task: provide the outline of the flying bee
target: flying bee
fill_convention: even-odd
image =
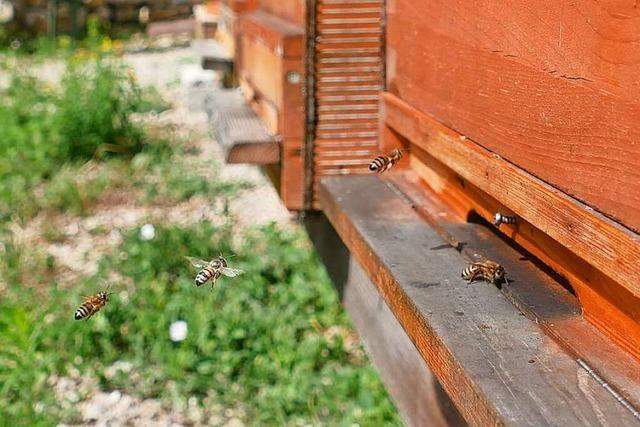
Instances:
[[[109,285],[105,291],[101,291],[97,294],[93,296],[85,297],[85,301],[75,312],[74,316],[75,320],[80,320],[84,319],[87,320],[90,318],[106,305],[109,300],[109,295],[112,293],[108,293]]]
[[[494,285],[504,281],[508,282],[505,276],[505,269],[499,264],[489,260],[473,263],[463,270],[461,274],[461,277],[471,283],[477,279],[480,278]]]
[[[369,171],[377,173],[381,173],[385,172],[399,162],[403,155],[399,149],[395,149],[387,156],[378,156],[371,162],[369,166]]]
[[[228,267],[227,260],[222,256],[220,256],[210,261],[206,261],[196,258],[190,257],[186,257],[195,268],[200,269],[196,276],[195,281],[196,286],[201,286],[211,280],[212,290],[218,278],[222,275],[229,277],[235,277],[243,273],[243,270],[231,268]]]
[[[494,224],[497,228],[498,227],[502,224],[512,224],[510,225],[516,224],[517,220],[518,219],[514,216],[509,216],[503,215],[500,213],[495,213],[494,218]]]

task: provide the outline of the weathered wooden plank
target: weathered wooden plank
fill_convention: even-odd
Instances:
[[[226,159],[227,163],[272,164],[280,163],[280,143],[269,133],[253,110],[248,106],[240,93],[236,90],[219,90],[212,93],[207,97],[206,106],[209,116],[217,136],[218,141],[223,147],[226,153]]]
[[[461,217],[411,171],[387,174],[385,178],[411,201],[414,208],[438,233],[448,243],[459,250],[469,263],[484,259],[492,259],[505,267],[510,282],[508,286],[502,286],[501,290],[522,312],[539,325],[565,349],[576,358],[584,360],[632,404],[640,408],[640,362],[617,345],[581,316],[581,306],[577,298],[551,276],[540,269],[535,259],[528,253],[523,254],[504,242],[498,235],[485,226],[467,221],[466,217]]]
[[[313,214],[305,217],[304,223],[308,233],[334,284],[358,332],[360,339],[380,374],[387,390],[392,397],[407,426],[453,426],[464,426],[465,422],[436,379],[397,320],[359,264],[351,255],[324,215],[320,214]]]
[[[547,182],[635,230],[640,231],[640,129],[637,124],[640,113],[640,38],[640,13],[635,1],[576,2],[569,0],[517,0],[504,7],[503,2],[485,1],[471,3],[458,0],[395,0],[389,4],[388,25],[388,88],[406,102]]]
[[[519,217],[515,225],[502,225],[496,229],[511,241],[520,245],[551,269],[566,279],[579,298],[584,317],[595,324],[613,340],[640,359],[640,325],[637,321],[640,317],[640,299],[636,298],[610,278],[521,217]],[[413,144],[409,157],[412,168],[439,197],[446,204],[463,220],[475,215],[483,218],[489,222],[493,222],[496,211],[513,216],[512,210],[497,201],[490,195],[482,191],[418,147]],[[391,143],[395,142],[393,136],[385,133],[385,137]]]
[[[617,402],[613,397],[553,341],[544,335],[537,325],[524,317],[495,287],[487,284],[469,286],[458,276],[466,264],[461,255],[426,224],[404,199],[375,176],[324,179],[321,185],[321,201],[325,212],[345,243],[375,284],[421,354],[467,421],[472,425],[599,425],[607,423],[619,425],[637,425],[637,419]]]
[[[385,121],[391,128],[486,193],[490,194],[498,201],[543,232],[604,273],[636,297],[640,297],[640,283],[637,279],[637,267],[640,263],[640,236],[619,225],[508,162],[407,104],[392,94],[385,93],[383,97]]]

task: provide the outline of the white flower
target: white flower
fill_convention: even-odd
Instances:
[[[187,326],[187,322],[181,320],[173,322],[170,326],[169,331],[170,339],[174,342],[180,342],[186,339],[187,334],[188,330]]]
[[[155,227],[151,224],[146,224],[141,227],[140,232],[140,239],[144,241],[148,241],[154,239],[155,235]]]

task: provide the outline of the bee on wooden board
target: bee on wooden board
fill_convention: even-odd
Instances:
[[[516,216],[511,216],[503,215],[500,213],[495,213],[494,218],[494,224],[497,228],[498,227],[502,224],[509,224],[511,225],[516,224],[517,220]]]
[[[399,162],[403,155],[400,149],[395,149],[387,156],[382,155],[377,157],[371,162],[369,166],[369,171],[377,173],[382,173],[387,171],[397,163]]]
[[[231,268],[228,267],[227,260],[222,256],[220,256],[210,261],[203,260],[191,257],[186,257],[192,265],[199,270],[195,279],[195,284],[199,287],[210,281],[213,289],[218,278],[222,275],[229,277],[235,277],[243,273],[243,270]]]
[[[494,285],[504,281],[508,284],[508,281],[505,276],[505,270],[500,264],[486,259],[486,261],[473,263],[464,269],[461,274],[461,277],[471,283],[477,279],[482,279]]]
[[[109,300],[109,295],[112,294],[108,292],[110,286],[108,286],[106,290],[98,292],[96,295],[85,297],[85,302],[81,304],[75,312],[74,316],[75,320],[81,320],[83,319],[87,320],[90,318],[106,305]]]

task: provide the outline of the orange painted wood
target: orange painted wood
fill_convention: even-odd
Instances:
[[[520,218],[520,226],[516,228],[503,227],[509,237],[522,245],[568,279],[579,294],[587,318],[597,325],[617,342],[639,357],[640,331],[640,299],[636,268],[640,259],[640,237],[554,189],[532,176],[449,129],[390,94],[384,94],[385,122],[417,147],[411,166],[440,194],[452,203],[463,216],[473,209],[489,221],[495,211],[515,212]]]
[[[316,5],[315,84],[316,115],[315,140],[313,144],[314,174],[312,185],[312,206],[316,209],[320,207],[317,191],[320,179],[325,176],[367,173],[369,162],[378,154],[377,143],[379,139],[379,95],[383,85],[383,65],[384,47],[382,30],[384,3],[378,0],[356,1],[319,0]]]
[[[250,11],[255,9],[257,4],[257,0],[222,0],[222,4],[224,5],[232,11],[238,13]]]
[[[321,186],[321,200],[325,213],[346,245],[376,286],[388,305],[467,422],[475,426],[512,425],[634,425],[639,421],[584,370],[553,341],[547,338],[535,323],[525,318],[494,286],[487,284],[467,285],[458,275],[466,263],[459,253],[434,232],[399,192],[381,182],[376,176],[323,179]],[[422,246],[429,256],[415,252]]]
[[[409,104],[536,176],[636,231],[640,231],[640,71],[640,8],[634,0],[607,0],[595,2],[564,0],[515,0],[507,5],[494,1],[468,2],[457,0],[393,0],[389,2],[387,45],[388,89]]]
[[[238,28],[242,35],[265,45],[277,54],[277,56],[285,58],[297,58],[301,57],[304,51],[304,27],[295,24],[260,9],[254,12],[243,14],[240,20]]]
[[[264,11],[301,27],[305,27],[306,10],[305,3],[306,5],[306,0],[258,0],[259,8]]]
[[[272,132],[281,140],[281,155],[280,194],[288,209],[297,210],[304,208],[304,161],[303,150],[305,115],[304,80],[305,76],[304,53],[305,48],[304,29],[262,9],[241,15],[238,26],[240,44],[237,71],[241,84],[244,88],[254,109]],[[287,78],[292,74],[298,74],[298,80]]]
[[[444,126],[429,116],[417,110],[392,94],[385,93],[383,97],[385,123],[429,154],[449,167],[455,172],[512,210],[518,215],[563,245],[630,291],[636,297],[640,297],[640,283],[637,279],[637,267],[640,263],[640,236],[622,227],[579,202],[569,197],[454,131]]]

